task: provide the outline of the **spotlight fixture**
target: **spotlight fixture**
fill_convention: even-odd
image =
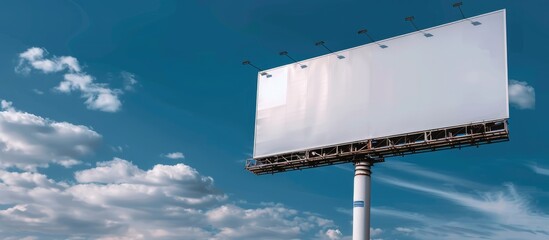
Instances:
[[[341,55],[339,55],[335,53],[330,49],[326,46],[325,47],[325,42],[323,41],[319,41],[315,43],[315,46],[322,46],[329,52],[337,56],[338,59],[344,59],[345,57]]]

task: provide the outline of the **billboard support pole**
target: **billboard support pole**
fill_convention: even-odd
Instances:
[[[354,190],[353,193],[353,231],[352,240],[370,240],[370,215],[371,175],[371,167],[373,163],[372,159],[366,158],[366,159],[355,162]]]

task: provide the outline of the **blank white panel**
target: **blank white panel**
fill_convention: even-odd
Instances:
[[[508,118],[507,77],[505,21],[505,10],[469,18],[482,24],[474,27],[469,21],[464,20],[425,30],[434,36],[427,38],[418,32],[380,41],[389,48],[382,49],[373,43],[337,52],[346,58],[338,59],[334,53],[303,61],[308,67],[303,69],[296,63],[268,70],[272,77],[258,75],[258,92],[254,146],[254,158],[368,139],[431,129],[492,120]]]

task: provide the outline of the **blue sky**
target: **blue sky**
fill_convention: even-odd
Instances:
[[[420,29],[460,19],[460,14],[450,6],[452,1],[176,1],[7,1],[0,9],[0,96],[1,102],[0,122],[0,239],[348,239],[351,233],[352,165],[344,165],[259,177],[244,171],[244,162],[252,153],[255,104],[256,72],[240,64],[246,58],[264,69],[288,63],[278,52],[286,49],[294,58],[303,59],[326,53],[312,44],[323,39],[330,48],[339,50],[368,42],[355,32],[366,27],[375,38],[382,39],[413,31],[402,19],[413,14]],[[465,1],[463,8],[466,15],[471,16],[505,8],[507,12],[508,56],[511,102],[510,142],[454,151],[445,151],[390,159],[374,167],[372,187],[372,239],[547,239],[549,220],[549,163],[543,137],[548,135],[546,96],[549,48],[545,42],[549,35],[545,1]]]

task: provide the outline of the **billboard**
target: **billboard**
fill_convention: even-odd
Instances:
[[[340,144],[419,131],[508,118],[507,67],[505,9],[471,18],[380,41],[386,48],[381,48],[375,44],[369,44],[302,61],[307,67],[302,69],[299,64],[290,64],[267,70],[270,76],[258,74],[258,79],[254,147],[253,157],[258,158]],[[472,20],[482,24],[471,24]],[[427,37],[423,34],[428,33],[433,36]]]

